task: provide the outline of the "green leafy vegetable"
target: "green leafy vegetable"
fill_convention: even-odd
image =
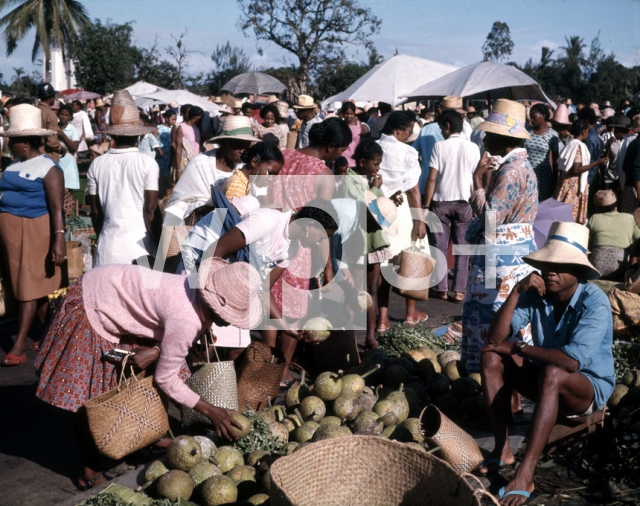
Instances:
[[[460,351],[461,346],[459,341],[453,344],[449,343],[435,334],[429,329],[421,325],[410,326],[405,323],[398,323],[392,327],[389,331],[376,336],[380,348],[392,356],[408,351],[426,347],[434,349],[439,349]]]
[[[269,424],[252,410],[248,410],[242,414],[251,421],[251,428],[249,434],[235,443],[234,447],[244,454],[250,453],[256,450],[262,450],[272,454],[278,454],[284,452],[284,446],[280,439],[274,436],[269,429]]]

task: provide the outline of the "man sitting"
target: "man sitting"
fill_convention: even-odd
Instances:
[[[612,319],[609,301],[601,290],[585,280],[599,277],[599,273],[589,262],[586,255],[589,237],[588,229],[579,224],[556,222],[551,228],[544,248],[523,257],[524,261],[540,270],[541,274],[533,273],[518,283],[494,317],[488,333],[490,343],[482,348],[481,367],[483,390],[496,442],[495,449],[479,470],[485,473],[503,466],[513,464],[515,460],[508,443],[507,417],[510,411],[510,398],[512,389],[536,402],[525,455],[513,479],[499,494],[503,505],[518,506],[524,503],[534,489],[533,476],[536,466],[559,414],[570,419],[585,416],[604,407],[616,384],[612,352]],[[515,342],[511,339],[530,322],[532,333],[533,345],[528,345],[523,341]]]

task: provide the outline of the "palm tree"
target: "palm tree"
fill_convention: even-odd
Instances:
[[[13,68],[15,74],[13,78],[12,85],[12,87],[16,93],[18,93],[22,91],[23,87],[22,77],[25,73],[24,69],[25,68],[22,67],[18,68]]]
[[[35,28],[36,33],[32,51],[32,61],[36,60],[38,50],[42,47],[46,61],[50,61],[50,52],[52,47],[62,49],[63,58],[66,54],[65,48],[69,41],[78,34],[79,30],[88,26],[90,22],[87,12],[81,2],[77,0],[0,0],[0,12],[6,8],[18,4],[15,8],[0,18],[0,28],[4,27],[4,35],[7,56],[11,55],[17,47],[18,42],[22,40],[31,29]]]
[[[565,56],[558,58],[558,62],[563,66],[565,70],[581,73],[581,67],[587,63],[583,50],[587,47],[583,39],[578,36],[572,36],[568,38],[566,36],[565,39],[567,46],[559,48],[565,52]]]

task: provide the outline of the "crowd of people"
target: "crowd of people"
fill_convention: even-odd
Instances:
[[[597,277],[619,281],[637,262],[640,185],[640,108],[613,110],[608,103],[575,108],[569,100],[525,104],[504,99],[463,107],[463,97],[449,96],[436,103],[395,110],[388,104],[328,103],[323,111],[311,96],[300,95],[294,103],[271,97],[263,103],[237,102],[215,116],[194,105],[172,103],[142,112],[125,89],[90,104],[59,102],[50,83],[40,85],[38,106],[19,100],[5,101],[4,168],[0,182],[0,247],[4,279],[18,302],[18,328],[14,346],[2,361],[5,366],[25,363],[28,331],[36,314],[44,321],[48,295],[65,284],[64,191],[80,188],[77,159],[92,159],[86,175],[87,200],[97,240],[92,269],[70,287],[63,304],[48,324],[36,363],[40,373],[38,398],[77,414],[76,430],[81,448],[90,448],[83,404],[116,384],[116,369],[100,357],[114,346],[135,352],[132,361],[142,369],[156,363],[156,382],[172,399],[209,417],[220,434],[227,436],[233,423],[229,411],[209,405],[186,387],[188,349],[204,329],[211,328],[219,346],[235,359],[253,339],[249,331],[259,329],[263,343],[282,349],[287,365],[281,384],[284,388],[296,381],[289,369],[299,342],[309,340],[303,324],[312,313],[311,290],[341,286],[350,315],[358,310],[358,291],[369,293],[364,347],[377,347],[376,336],[391,329],[388,313],[391,285],[382,268],[399,265],[402,254],[416,242],[432,243],[446,259],[452,242],[454,249],[450,284],[445,268],[433,283],[431,298],[462,304],[462,358],[468,372],[480,372],[497,447],[482,466],[483,473],[514,462],[505,432],[510,411],[519,409],[516,391],[536,401],[531,438],[524,461],[504,492],[504,504],[519,505],[533,489],[533,471],[558,413],[575,418],[603,409],[615,383],[611,345],[611,309],[605,293],[586,281]],[[565,204],[574,220],[553,224],[544,246],[535,243],[534,224],[539,210],[550,202]],[[96,454],[86,450],[81,486],[91,487],[104,480]],[[429,318],[406,296],[405,324],[413,327]],[[511,248],[490,257],[467,247],[492,244]],[[442,226],[436,230],[426,229],[430,212]],[[176,239],[180,248],[171,255],[170,241]]]

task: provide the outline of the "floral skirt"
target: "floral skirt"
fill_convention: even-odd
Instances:
[[[591,249],[589,256],[589,260],[600,273],[602,279],[607,279],[617,281],[622,281],[628,265],[626,251],[622,248],[598,246]]]
[[[102,361],[103,354],[112,349],[117,348],[131,351],[138,347],[137,343],[112,343],[100,337],[93,329],[87,317],[83,302],[82,278],[70,287],[59,310],[54,316],[48,328],[35,363],[40,375],[36,396],[47,403],[75,413],[90,399],[116,388],[118,381],[118,369],[110,363]],[[185,380],[191,375],[185,361],[180,372],[181,379]]]
[[[279,308],[281,309],[283,316],[294,319],[302,319],[307,313],[309,301],[309,295],[311,268],[311,249],[300,247],[296,256],[271,289],[271,292]]]
[[[587,223],[587,210],[589,194],[588,186],[582,194],[579,194],[579,177],[574,176],[558,181],[554,195],[554,199],[560,202],[571,204],[572,208],[572,214],[575,221],[583,225]]]

